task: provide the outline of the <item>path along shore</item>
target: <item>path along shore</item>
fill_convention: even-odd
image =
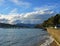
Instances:
[[[60,46],[60,29],[48,28],[47,29],[48,33],[54,38],[54,41],[49,45],[52,46]]]

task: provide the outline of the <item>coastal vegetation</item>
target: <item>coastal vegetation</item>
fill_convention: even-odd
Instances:
[[[60,14],[56,14],[56,15],[49,18],[47,19],[49,20],[46,20],[41,24],[36,25],[35,28],[42,28],[49,27],[53,27],[59,24],[60,24]]]

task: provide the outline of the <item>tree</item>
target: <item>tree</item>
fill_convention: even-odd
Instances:
[[[54,16],[54,22],[53,20],[54,25],[57,25],[59,23],[60,15],[60,14],[56,14],[55,18]]]

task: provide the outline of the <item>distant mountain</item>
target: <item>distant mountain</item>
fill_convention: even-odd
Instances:
[[[20,26],[30,28],[34,28],[36,24],[27,24],[19,23],[18,25],[18,23],[15,25]]]
[[[17,24],[12,24],[14,25],[5,23],[0,23],[0,28],[34,28],[35,24],[21,24],[23,23]]]
[[[6,23],[0,23],[0,28],[20,28],[20,26],[8,24]],[[22,26],[21,25],[21,27],[22,27]]]

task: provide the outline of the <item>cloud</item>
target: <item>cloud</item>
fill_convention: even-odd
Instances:
[[[3,22],[1,21],[5,22],[6,20],[6,23],[14,24],[19,23],[24,23],[29,24],[27,23],[34,24],[41,23],[48,18],[55,14],[54,11],[49,10],[51,9],[43,10],[37,10],[32,12],[19,14],[18,13],[14,14],[12,13],[16,13],[14,12],[18,9],[13,9],[10,14],[6,15],[2,15],[1,13],[0,18],[0,22]]]
[[[6,15],[0,14],[0,22],[4,22],[12,24],[20,23],[24,23],[29,24],[27,23],[34,24],[42,23],[42,22],[50,17],[56,13],[50,9],[53,8],[51,9],[55,8],[51,6],[48,7],[36,7],[35,6],[34,11],[31,12],[18,14],[17,10],[18,12],[17,8],[14,8],[13,11],[12,9],[8,15]],[[17,1],[18,0],[16,0],[16,1]]]
[[[37,24],[42,22],[41,19],[23,19],[19,22],[23,23],[28,24]]]
[[[38,10],[42,11],[51,10],[55,8],[56,7],[56,3],[53,7],[53,5],[45,5],[41,7],[35,7],[34,10]]]
[[[8,23],[9,20],[7,19],[2,18],[1,20],[0,18],[0,22],[3,23]]]
[[[5,0],[0,0],[0,6],[4,4]]]
[[[9,15],[12,14],[17,14],[18,11],[17,8],[14,8],[14,9],[10,11]]]
[[[30,7],[31,3],[22,1],[20,0],[9,0],[12,2],[17,5],[21,7],[28,7],[26,8]]]
[[[46,16],[44,15],[49,16],[50,14],[50,17],[52,13],[53,14],[55,12],[48,9],[47,10],[43,9],[45,10],[39,10],[32,12],[28,13],[24,15],[24,18],[33,19],[39,19],[43,17],[41,16]]]

